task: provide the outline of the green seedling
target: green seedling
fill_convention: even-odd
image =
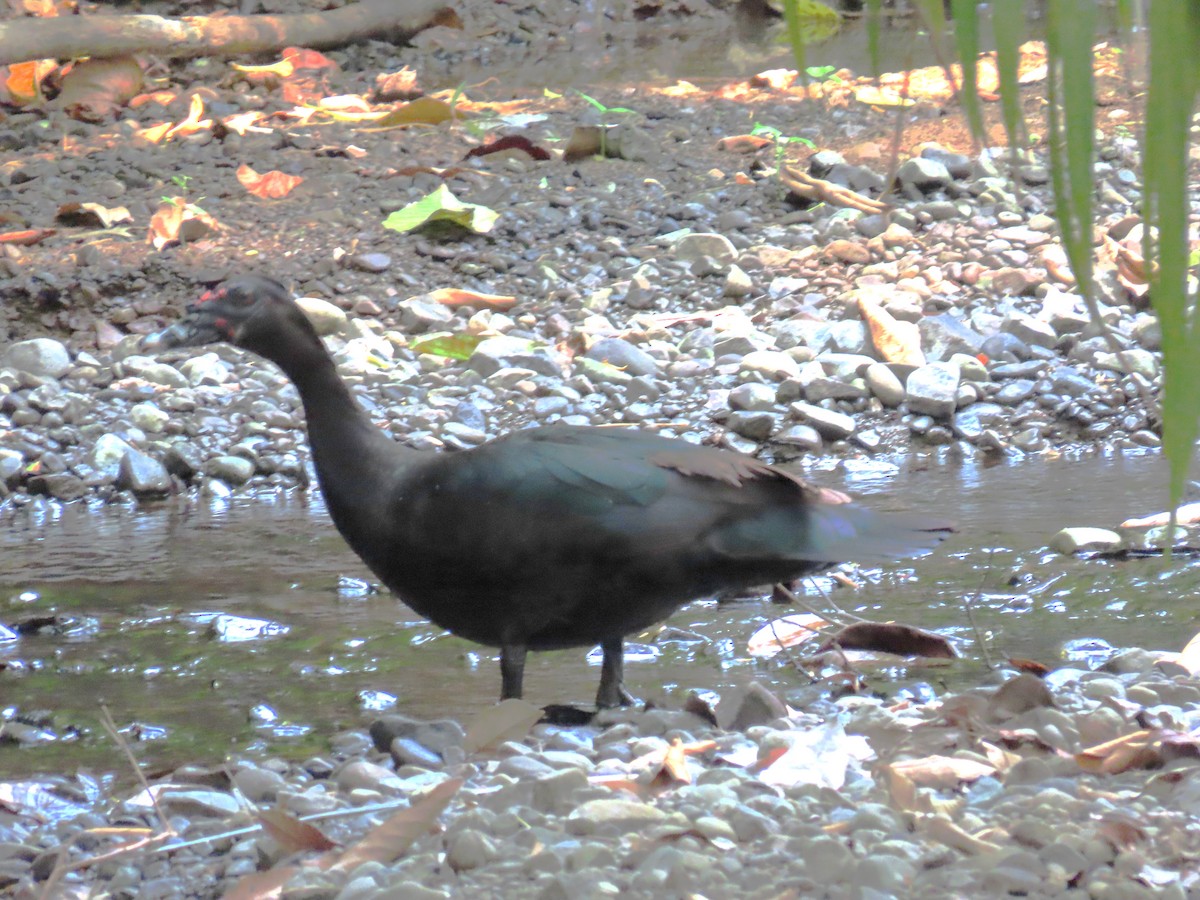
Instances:
[[[786,146],[790,143],[800,143],[811,149],[815,148],[815,144],[811,140],[797,136],[790,136],[783,134],[781,130],[776,127],[759,123],[755,123],[750,135],[771,137],[775,146],[775,160],[776,168],[780,168],[783,164],[786,151]]]
[[[191,207],[202,214],[204,210],[197,204],[206,198],[202,196],[192,199],[187,197],[192,176],[186,175],[173,175],[170,180],[179,190],[183,197],[160,196],[160,200],[164,203],[179,207],[181,198],[183,207]]]
[[[842,83],[842,80],[834,74],[837,70],[836,66],[829,65],[824,66],[815,66],[807,67],[805,71],[807,76],[818,81],[827,81],[838,84]]]
[[[601,119],[600,140],[600,156],[608,157],[608,149],[606,137],[607,127],[614,123],[608,120],[615,116],[637,115],[636,111],[626,107],[608,107],[599,100],[575,89],[576,94],[593,106],[600,114]]]

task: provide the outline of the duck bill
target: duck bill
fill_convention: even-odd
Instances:
[[[179,347],[194,347],[223,341],[228,339],[227,333],[218,327],[218,322],[201,312],[191,311],[184,318],[160,331],[148,335],[141,341],[141,349],[148,353],[155,353]]]

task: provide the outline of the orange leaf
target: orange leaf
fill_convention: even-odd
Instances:
[[[295,187],[303,181],[302,177],[289,175],[277,170],[260,174],[244,163],[237,171],[237,177],[240,183],[251,193],[261,198],[268,199],[276,199],[284,197]]]
[[[7,232],[0,235],[0,242],[22,246],[30,246],[39,243],[55,233],[55,229],[27,229],[18,231]]]
[[[295,69],[322,69],[326,68],[337,69],[340,67],[335,62],[317,51],[305,48],[287,47],[282,52],[283,59],[291,63]]]
[[[155,103],[162,106],[167,106],[174,101],[177,95],[176,92],[169,90],[158,90],[139,94],[130,100],[128,104],[129,108],[138,108],[151,103]]]
[[[921,366],[926,362],[922,349],[918,326],[914,323],[898,320],[894,317],[875,300],[862,295],[859,299],[859,307],[862,317],[867,323],[872,341],[881,358],[886,362],[908,365]]]
[[[163,123],[143,129],[137,133],[139,137],[148,141],[153,144],[157,144],[163,141],[164,139],[174,126],[171,122]]]
[[[175,198],[175,202],[163,203],[152,216],[148,230],[148,239],[157,250],[178,239],[185,203],[181,198]]]
[[[775,655],[785,648],[796,646],[819,636],[819,630],[829,626],[829,622],[814,614],[796,614],[777,619],[758,629],[749,639],[746,649],[752,657],[768,658]]]
[[[199,93],[194,93],[190,99],[189,113],[187,118],[167,131],[166,136],[168,140],[180,135],[186,136],[211,127],[212,119],[200,119],[204,112],[204,102]]]
[[[396,813],[369,831],[357,844],[353,845],[334,863],[328,868],[347,872],[353,870],[363,863],[373,861],[388,864],[403,855],[413,842],[432,829],[437,819],[464,783],[462,778],[453,778],[439,783],[428,791],[425,796],[411,806]]]
[[[5,87],[12,103],[19,105],[24,105],[40,101],[41,95],[40,85],[43,80],[57,65],[56,60],[45,59],[16,63],[8,66]]]
[[[262,81],[274,78],[282,79],[291,75],[295,69],[292,62],[286,58],[268,65],[245,65],[232,63],[230,67],[246,75],[248,80],[255,81]]]
[[[243,136],[249,128],[257,122],[262,120],[264,116],[262,112],[256,111],[248,111],[243,113],[231,115],[222,120],[222,124],[231,131]]]
[[[515,296],[487,294],[463,289],[445,288],[430,292],[429,299],[447,306],[459,306],[464,305],[479,306],[499,310],[507,309],[516,304],[517,300]]]
[[[718,149],[739,154],[751,153],[773,143],[770,138],[758,135],[743,134],[722,138],[718,143]]]

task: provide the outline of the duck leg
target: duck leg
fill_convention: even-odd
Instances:
[[[601,647],[603,656],[601,677],[596,699],[597,708],[606,708],[631,705],[637,701],[623,686],[623,638],[601,640]]]
[[[501,646],[500,664],[502,683],[501,700],[512,699],[521,699],[523,692],[523,678],[527,649],[524,644],[505,644]]]

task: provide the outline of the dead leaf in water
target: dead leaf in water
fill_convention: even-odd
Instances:
[[[957,654],[948,640],[943,636],[917,628],[897,623],[864,622],[852,623],[827,639],[818,652],[823,652],[837,646],[844,650],[853,649],[889,653],[905,657],[957,658]]]
[[[784,649],[800,645],[818,637],[821,629],[829,627],[830,623],[819,616],[812,614],[797,614],[779,618],[756,630],[747,643],[747,652],[752,656],[760,658],[769,658],[776,655]]]

